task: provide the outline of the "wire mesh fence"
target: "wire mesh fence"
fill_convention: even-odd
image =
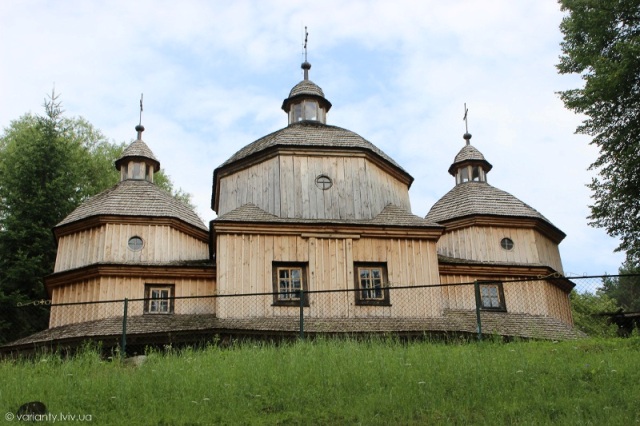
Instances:
[[[514,280],[492,280],[415,286],[385,285],[369,279],[368,285],[347,289],[312,290],[299,286],[268,293],[236,294],[214,294],[203,296],[174,297],[170,289],[157,288],[150,292],[146,298],[51,304],[48,300],[25,303],[1,311],[0,323],[22,328],[24,321],[38,315],[46,318],[39,330],[29,327],[19,330],[11,329],[12,342],[5,338],[3,351],[31,349],[44,346],[57,347],[77,345],[86,340],[100,341],[105,347],[117,348],[124,353],[150,345],[207,342],[220,336],[299,337],[322,334],[389,333],[415,336],[434,333],[447,334],[464,334],[479,338],[485,335],[517,336],[529,338],[565,339],[593,335],[627,335],[640,325],[640,275],[565,277],[555,275]]]

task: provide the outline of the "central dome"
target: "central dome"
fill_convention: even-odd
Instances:
[[[243,206],[250,204],[265,212],[281,219],[310,220],[373,220],[389,203],[410,212],[409,189],[413,179],[399,164],[372,143],[350,130],[326,124],[326,116],[331,106],[320,87],[308,79],[308,72],[311,66],[306,60],[302,65],[304,79],[292,88],[281,108],[288,114],[288,125],[243,147],[214,170],[211,207],[220,217],[233,211],[244,213]]]
[[[328,125],[315,121],[300,121],[265,136],[247,145],[233,155],[218,168],[220,168],[275,147],[311,147],[317,149],[331,149],[338,148],[343,149],[366,150],[375,154],[403,172],[408,175],[406,171],[390,157],[373,144],[354,132],[340,127]]]

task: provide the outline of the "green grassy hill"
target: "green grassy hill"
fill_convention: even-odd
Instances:
[[[243,343],[225,349],[214,346],[201,350],[151,352],[142,366],[127,365],[118,360],[102,360],[96,351],[87,350],[71,359],[46,354],[31,360],[0,361],[0,413],[5,414],[5,424],[22,403],[36,400],[44,402],[59,424],[88,422],[109,425],[312,424],[427,424],[561,424],[628,425],[640,422],[640,337],[628,339],[586,340],[561,342],[469,343],[399,342],[393,339],[351,340],[322,340],[275,345],[255,343]]]

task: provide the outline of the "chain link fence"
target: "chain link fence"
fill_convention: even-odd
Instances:
[[[244,294],[221,294],[193,297],[173,297],[168,290],[159,289],[148,298],[52,304],[48,300],[25,303],[0,312],[0,322],[11,323],[12,319],[7,314],[29,319],[37,312],[48,317],[48,327],[38,331],[28,327],[22,333],[13,329],[10,333],[14,340],[0,347],[1,352],[29,351],[45,347],[56,349],[77,346],[88,340],[100,343],[104,349],[117,350],[123,354],[143,353],[145,346],[155,346],[206,343],[252,337],[265,339],[302,338],[321,334],[342,335],[389,333],[407,336],[441,335],[448,336],[464,335],[478,339],[490,335],[551,339],[567,339],[594,336],[629,335],[635,327],[640,326],[640,275],[576,277],[552,276],[499,281],[493,280],[417,286],[364,286],[358,289],[343,289],[310,291],[302,287],[283,292]],[[14,321],[17,328],[22,321]]]

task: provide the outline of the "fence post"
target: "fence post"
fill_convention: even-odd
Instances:
[[[304,299],[305,295],[304,293],[304,289],[301,289],[300,294],[300,317],[299,332],[299,336],[300,340],[304,340]]]
[[[121,357],[123,360],[126,356],[126,330],[127,324],[128,302],[128,298],[125,298],[124,301],[123,323],[121,341]]]
[[[482,327],[480,311],[481,305],[481,296],[480,292],[479,281],[475,279],[474,283],[475,295],[476,310],[477,330],[477,336],[478,340],[482,340]]]

